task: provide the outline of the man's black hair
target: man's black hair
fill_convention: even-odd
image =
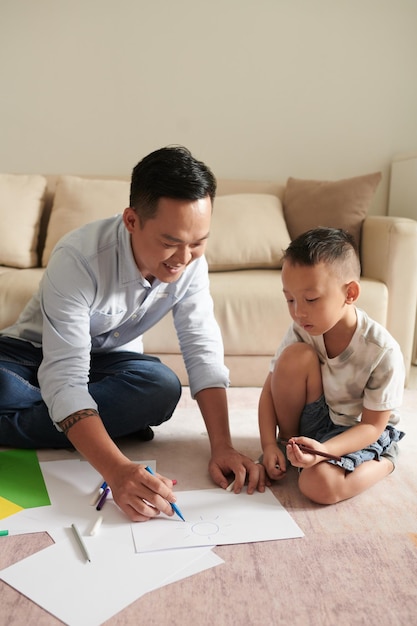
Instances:
[[[187,200],[197,200],[209,196],[213,203],[217,185],[215,177],[208,166],[194,158],[189,150],[182,146],[169,146],[156,150],[145,157],[133,168],[130,191],[130,207],[134,208],[143,222],[154,217],[157,211],[157,204],[160,198],[164,197]]]

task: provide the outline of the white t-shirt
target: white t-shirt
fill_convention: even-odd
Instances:
[[[315,347],[321,364],[324,395],[328,405],[331,419],[336,425],[351,426],[360,421],[363,408],[378,411],[391,410],[389,424],[396,425],[399,421],[398,410],[402,402],[405,380],[405,370],[403,357],[399,345],[384,327],[368,317],[364,311],[356,308],[357,318],[357,327],[349,345],[342,353],[334,358],[329,358],[326,351],[323,335],[311,336],[293,321],[271,362],[270,372],[274,369],[276,361],[286,346],[298,342],[304,342]]]

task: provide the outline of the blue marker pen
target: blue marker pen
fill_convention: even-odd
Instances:
[[[185,522],[186,521],[177,505],[174,503],[169,503],[174,512]],[[150,466],[146,466],[146,472],[147,470],[150,474],[155,475],[151,467]]]
[[[96,506],[97,504],[104,492],[107,487],[107,482],[104,481],[101,485],[96,494],[94,494],[90,503],[92,505]]]

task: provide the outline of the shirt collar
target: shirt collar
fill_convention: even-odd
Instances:
[[[152,285],[144,278],[136,264],[131,245],[131,237],[121,218],[118,227],[118,260],[119,266],[118,270],[119,278],[119,283],[121,286],[136,282],[139,282],[143,287],[148,288]]]

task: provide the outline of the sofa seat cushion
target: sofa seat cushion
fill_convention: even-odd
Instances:
[[[359,248],[361,228],[377,187],[381,179],[381,173],[372,173],[372,174],[336,181],[303,180],[292,178],[288,179],[284,195],[284,213],[289,232],[292,240],[307,230],[320,226],[346,229],[353,236]]]
[[[122,180],[90,179],[73,176],[63,176],[58,179],[52,208],[47,230],[45,245],[42,258],[42,266],[46,267],[53,248],[62,236],[71,231],[90,222],[122,213],[129,204],[130,183]]]
[[[271,355],[271,345],[275,349],[286,331],[291,321],[286,302],[282,292],[281,270],[243,270],[242,271],[215,273],[210,275],[211,292],[215,303],[215,312],[216,318],[222,330],[225,353],[231,355]]]
[[[276,347],[291,321],[285,300],[282,294],[281,270],[243,270],[242,271],[216,272],[210,274],[211,291],[215,305],[215,315],[222,332],[225,354],[234,355],[272,355],[271,346]],[[145,352],[158,354],[178,352],[178,343],[171,315],[167,315],[159,324],[145,334],[144,341]]]
[[[0,329],[4,328],[14,323],[29,300],[37,288],[44,272],[42,268],[30,268],[26,269],[10,269],[0,272]]]
[[[254,268],[281,268],[281,259],[283,251],[290,243],[290,237],[285,223],[281,201],[275,194],[245,193],[219,196],[214,200],[214,208],[206,255],[210,271],[238,270]]]
[[[37,249],[40,224],[47,182],[45,177],[38,175],[26,175],[0,174],[0,222],[3,226],[0,231],[0,264],[11,267],[20,268],[30,268],[38,265],[38,258]]]
[[[243,270],[241,271],[220,272],[210,273],[210,286],[215,305],[215,316],[221,328],[226,355],[243,355],[247,356],[264,355],[272,357],[281,340],[291,323],[288,307],[282,291],[281,270]],[[388,307],[388,293],[385,283],[363,278],[361,295],[358,305],[366,310],[368,314],[381,324],[385,324]],[[159,324],[145,334],[144,341],[145,351],[151,354],[174,354],[178,352],[178,343],[171,315],[169,313]]]

